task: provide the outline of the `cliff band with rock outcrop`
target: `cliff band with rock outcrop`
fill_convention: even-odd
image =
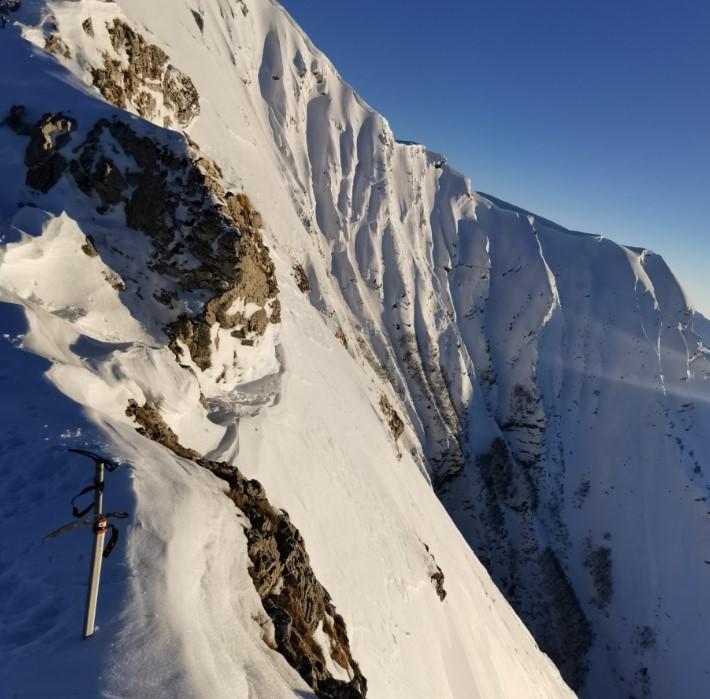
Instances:
[[[267,0],[0,1],[0,61],[14,68],[0,77],[0,318],[4,425],[0,522],[22,533],[1,548],[0,611],[9,629],[0,638],[2,684],[18,694],[231,697],[546,697],[627,697],[702,696],[710,667],[706,638],[710,595],[707,541],[710,435],[710,324],[694,309],[660,256],[569,230],[475,189],[440,156],[415,143],[396,141],[385,119],[367,106],[278,5]],[[68,445],[108,452],[132,464],[114,475],[105,494],[131,513],[125,541],[106,565],[95,650],[98,673],[87,675],[71,626],[81,615],[83,572],[74,570],[79,539],[62,541],[51,555],[36,542],[63,517],[81,474],[64,453]],[[37,650],[49,660],[41,677],[34,670]]]

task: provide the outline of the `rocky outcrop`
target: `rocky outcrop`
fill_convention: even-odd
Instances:
[[[191,449],[186,448],[181,445],[176,434],[162,418],[158,406],[149,400],[141,407],[135,400],[131,399],[125,412],[127,416],[132,418],[141,426],[135,429],[140,434],[153,441],[161,444],[169,449],[179,456],[186,459],[195,460],[200,457],[199,453]]]
[[[92,81],[107,101],[123,109],[131,109],[148,120],[156,120],[159,114],[163,114],[163,125],[184,128],[199,114],[199,96],[191,79],[170,63],[168,55],[159,47],[150,43],[141,35],[120,19],[116,18],[107,27],[113,51],[102,51],[102,65],[92,68]],[[93,24],[89,35],[93,36]]]
[[[346,349],[348,349],[348,343],[347,338],[344,331],[342,327],[339,326],[336,330],[335,335],[336,340]]]
[[[194,10],[191,10],[191,13],[196,24],[201,33],[204,31],[204,19],[202,15],[198,12]]]
[[[245,194],[225,191],[218,165],[200,157],[195,144],[186,144],[183,154],[140,134],[124,121],[99,119],[82,143],[70,154],[60,152],[67,143],[76,122],[60,114],[48,114],[27,131],[30,138],[25,157],[28,185],[45,193],[51,189],[67,169],[79,189],[94,200],[100,214],[121,206],[128,227],[144,232],[153,244],[153,255],[146,265],[156,272],[162,286],[154,290],[155,297],[167,307],[176,308],[179,291],[191,293],[200,310],[190,314],[177,311],[165,327],[171,347],[179,360],[186,350],[194,363],[201,370],[209,369],[216,340],[213,336],[214,327],[228,330],[244,344],[254,344],[271,323],[280,323],[280,309],[274,265],[261,235],[262,219]],[[4,122],[19,132],[25,130],[24,112],[16,106]]]
[[[244,193],[226,191],[221,181],[221,171],[216,164],[200,156],[196,143],[186,142],[184,152],[178,152],[147,136],[140,136],[132,126],[118,119],[97,121],[81,144],[68,154],[66,147],[77,122],[61,114],[47,114],[30,127],[23,106],[14,105],[2,124],[29,138],[25,154],[28,186],[47,194],[68,170],[79,189],[94,200],[99,214],[121,207],[127,226],[145,233],[153,244],[153,254],[146,265],[157,274],[158,287],[153,290],[154,297],[173,312],[173,318],[164,326],[174,353],[180,361],[186,352],[200,371],[209,368],[218,337],[214,336],[215,328],[228,330],[245,345],[253,345],[272,323],[281,322],[275,267],[261,233],[262,219]],[[176,310],[179,292],[191,293],[196,312],[187,313]]]
[[[305,294],[309,293],[311,289],[311,285],[306,272],[302,265],[297,263],[293,265],[292,270],[294,279],[299,290]]]
[[[363,699],[367,692],[367,682],[351,653],[345,621],[337,612],[329,594],[318,580],[311,566],[303,539],[285,511],[276,509],[269,501],[263,487],[258,481],[245,478],[235,466],[202,458],[193,450],[183,447],[172,430],[162,418],[156,405],[149,402],[142,406],[131,400],[125,413],[138,423],[137,431],[144,436],[165,446],[179,456],[190,460],[211,472],[227,484],[226,494],[246,517],[248,524],[245,529],[250,566],[249,572],[256,590],[273,625],[276,648],[321,699]],[[334,677],[327,666],[336,664],[350,679],[345,681]],[[328,648],[323,648],[316,640],[317,632],[322,632],[328,640]]]
[[[493,494],[498,503],[518,512],[534,511],[537,507],[537,496],[534,484],[528,472],[511,454],[503,438],[497,438],[491,444],[488,450],[478,458],[477,462],[484,482],[489,491]]]
[[[399,415],[392,405],[385,394],[381,394],[379,400],[379,407],[386,421],[395,443],[404,432],[404,423]]]
[[[71,51],[61,38],[58,33],[54,32],[49,35],[45,41],[45,50],[58,56],[61,56],[67,59],[71,59],[72,55]]]
[[[5,126],[9,128],[18,135],[29,136],[31,132],[31,126],[27,118],[25,106],[20,105],[12,105],[8,114],[0,124],[0,126]]]
[[[544,450],[546,422],[544,411],[538,389],[534,383],[527,386],[518,383],[513,386],[510,397],[507,418],[501,422],[500,427],[510,448],[514,454],[517,461],[525,467],[531,467],[537,465]]]
[[[75,128],[76,124],[74,120],[61,114],[53,114],[47,113],[29,131],[30,139],[25,152],[24,162],[28,169],[26,180],[27,185],[44,193],[48,192],[59,180],[67,167],[67,159],[59,152],[69,141],[71,131]],[[14,106],[8,119],[13,123],[17,123],[22,131],[22,112]]]
[[[427,544],[423,544],[430,560],[429,563],[429,571],[430,579],[434,586],[439,599],[443,602],[447,595],[444,585],[445,581],[445,576],[441,568],[437,563]]]
[[[119,121],[100,121],[80,149],[71,173],[83,191],[99,196],[103,210],[123,201],[127,225],[147,233],[154,243],[155,257],[148,265],[154,270],[175,280],[179,287],[207,298],[200,312],[192,315],[182,314],[167,327],[171,347],[179,359],[185,347],[193,361],[202,371],[210,366],[213,347],[212,328],[216,325],[247,341],[264,334],[268,323],[280,321],[275,269],[261,235],[261,218],[244,194],[225,191],[219,181],[219,167],[199,157],[195,146],[189,148],[192,157],[183,157],[147,138],[138,136],[131,127]],[[139,170],[124,173],[102,152],[101,137],[106,130],[121,147],[124,154],[139,164]],[[238,299],[243,305],[254,304],[260,309],[248,316],[232,309]],[[177,298],[175,289],[163,290],[163,300],[169,303]],[[130,194],[123,193],[130,182]]]

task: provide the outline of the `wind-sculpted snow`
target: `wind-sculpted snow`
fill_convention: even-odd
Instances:
[[[411,422],[372,352],[371,364],[355,362],[349,352],[371,351],[345,316],[331,315],[333,284],[320,259],[317,228],[305,229],[273,144],[261,94],[268,72],[278,98],[278,65],[325,87],[329,69],[326,61],[312,61],[309,46],[278,64],[284,33],[306,42],[278,7],[269,3],[116,3],[25,0],[1,30],[0,60],[14,70],[0,75],[0,301],[23,309],[29,327],[22,332],[7,328],[8,368],[29,374],[6,384],[20,414],[2,413],[12,428],[0,454],[0,473],[15,485],[0,494],[3,519],[11,522],[19,507],[35,524],[2,546],[3,589],[23,590],[30,575],[39,578],[28,593],[7,596],[0,684],[12,695],[202,697],[356,697],[435,697],[569,696],[569,691],[459,535],[422,474],[424,463]],[[39,541],[62,514],[57,501],[75,494],[64,446],[91,447],[128,463],[104,493],[109,507],[118,500],[130,513],[120,545],[105,565],[96,636],[91,642],[78,642],[87,538],[66,539],[51,553]],[[56,403],[37,386],[41,371],[80,413],[49,420]],[[166,92],[165,70],[179,64],[188,112]],[[57,493],[26,485],[25,471],[38,480],[49,462],[59,477]],[[262,69],[262,49],[271,30],[272,62]],[[37,354],[48,363],[17,360],[25,351]],[[165,129],[165,125],[189,127],[189,136]],[[291,274],[296,265],[304,272],[297,285]],[[367,196],[367,171],[357,175]],[[37,674],[37,655],[50,659]]]
[[[384,120],[362,103],[323,57],[299,35],[271,28],[263,45],[260,88],[273,138],[292,185],[295,205],[318,250],[308,261],[312,303],[342,327],[358,360],[371,363],[393,387],[407,416],[409,445],[422,459],[446,507],[501,588],[573,686],[592,696],[668,696],[671,691],[701,697],[710,667],[710,653],[691,639],[707,638],[708,582],[707,549],[710,398],[708,349],[693,326],[706,327],[661,259],[649,251],[626,248],[599,237],[572,232],[511,205],[475,194],[467,180],[447,166],[443,158],[418,145],[396,142]]]
[[[81,234],[95,237],[106,275],[119,272],[128,288],[111,290],[120,300],[118,337],[132,344],[102,362],[41,346],[40,353],[73,366],[88,363],[108,395],[121,395],[116,412],[81,390],[78,400],[94,411],[106,410],[135,454],[124,412],[127,401],[154,402],[182,444],[216,461],[234,460],[249,478],[258,475],[273,503],[282,503],[298,525],[320,578],[336,600],[372,696],[555,696],[566,692],[471,557],[435,501],[435,491],[465,539],[570,685],[586,697],[703,697],[708,673],[710,438],[710,323],[696,314],[661,257],[571,230],[474,190],[469,181],[420,144],[397,142],[386,121],[365,104],[278,5],[267,0],[150,2],[122,0],[117,4],[85,1],[51,4],[42,29],[24,28],[25,37],[41,48],[55,31],[56,63],[31,55],[11,25],[1,50],[12,57],[24,82],[4,76],[3,114],[14,104],[28,106],[35,124],[48,111],[76,119],[70,142],[80,144],[98,118],[130,118],[101,104],[88,67],[100,65],[103,33],[118,18],[143,38],[138,43],[179,66],[199,96],[199,116],[188,125],[205,163],[218,163],[221,190],[245,192],[264,220],[263,232],[278,277],[282,325],[270,324],[252,347],[218,329],[191,370],[177,366],[157,330],[173,319],[150,296],[143,306],[133,290],[157,283],[141,263],[163,254],[126,237],[121,202],[111,215],[83,210],[66,174],[42,196],[24,188],[26,136],[0,128],[1,177],[10,184],[0,199],[2,216],[12,221],[20,201],[53,213],[37,230],[49,242],[59,226],[79,250]],[[95,336],[92,303],[52,298],[39,326],[53,348],[60,322]],[[211,673],[188,664],[180,668],[199,696],[235,695]],[[281,696],[282,681],[299,682],[281,666],[276,680],[259,649],[257,696]],[[220,656],[216,671],[235,676],[231,636],[212,637],[206,624],[204,642]],[[11,274],[3,288],[30,309],[38,307],[22,264]],[[162,126],[159,92],[154,112],[133,99],[113,100]],[[13,15],[29,25],[39,23],[35,0]],[[33,219],[25,207],[13,226],[26,231]],[[445,575],[445,600],[434,584],[437,568]],[[168,615],[179,639],[189,627]],[[182,139],[155,130],[166,147]],[[72,397],[78,394],[71,380],[57,382]],[[81,94],[66,86],[79,78],[87,83]],[[121,71],[130,71],[130,57],[121,51]]]

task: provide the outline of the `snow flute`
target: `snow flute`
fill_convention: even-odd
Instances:
[[[94,542],[89,577],[84,628],[84,638],[89,638],[94,634],[99,585],[104,546],[104,541],[107,529],[107,519],[101,516],[103,501],[103,488],[105,471],[104,462],[98,458],[95,462],[96,466],[94,485],[95,484],[93,513],[98,517],[93,526]]]

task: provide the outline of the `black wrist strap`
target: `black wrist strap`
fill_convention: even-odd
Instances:
[[[83,495],[90,492],[103,493],[104,483],[99,484],[94,484],[86,487],[71,500],[73,516],[79,518],[85,515],[93,508],[94,504],[92,501],[86,508],[79,510],[74,502]]]

